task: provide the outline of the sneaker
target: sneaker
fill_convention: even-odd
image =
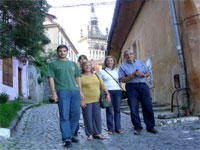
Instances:
[[[138,130],[134,130],[134,134],[136,135],[140,135],[141,131],[142,130],[136,129]]]
[[[78,143],[79,141],[77,138],[73,137],[71,139],[73,143]]]
[[[72,143],[70,141],[66,141],[65,140],[64,147],[72,147]]]

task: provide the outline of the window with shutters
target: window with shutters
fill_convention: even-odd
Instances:
[[[12,58],[6,58],[8,59],[3,59],[3,84],[13,87],[13,63]]]

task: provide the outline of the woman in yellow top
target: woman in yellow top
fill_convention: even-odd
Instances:
[[[99,76],[100,82],[97,77],[93,72],[92,70],[92,66],[91,62],[87,61],[82,63],[82,75],[81,80],[82,86],[82,90],[84,97],[85,98],[81,100],[81,104],[83,117],[85,128],[86,135],[88,136],[88,140],[93,140],[93,138],[101,139],[105,139],[105,137],[101,135],[102,127],[101,114],[101,110],[99,102],[100,92],[100,83],[106,94],[107,94],[106,99],[109,103],[110,99],[110,97],[109,93],[104,84],[101,78]]]

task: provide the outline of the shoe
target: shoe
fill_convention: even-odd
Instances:
[[[79,141],[77,138],[73,137],[72,136],[71,141],[74,143],[78,143]]]
[[[107,132],[108,134],[112,134],[115,133],[111,130],[108,130]]]
[[[154,129],[147,129],[147,132],[154,133],[152,134],[157,134],[159,132],[157,130],[153,128]]]
[[[72,147],[72,143],[70,141],[66,141],[65,140],[64,147]]]
[[[120,134],[124,133],[123,132],[123,130],[116,130],[114,131]]]
[[[98,139],[100,139],[103,140],[107,138],[101,135],[93,135],[93,138]]]
[[[77,137],[78,137],[78,132],[75,132],[74,136]]]
[[[92,135],[89,135],[87,139],[88,140],[93,140],[93,139]]]
[[[136,129],[138,130],[134,130],[134,134],[136,135],[140,135],[141,131],[142,130]]]

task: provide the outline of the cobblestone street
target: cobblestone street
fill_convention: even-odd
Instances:
[[[159,133],[155,135],[147,132],[144,129],[141,134],[137,136],[133,134],[133,127],[131,123],[130,116],[126,114],[121,113],[121,121],[124,132],[122,135],[116,133],[113,135],[109,135],[106,133],[105,114],[105,110],[102,110],[103,126],[103,134],[108,138],[105,140],[98,140],[88,141],[85,134],[82,124],[84,120],[80,120],[81,127],[79,131],[78,139],[81,141],[77,144],[75,143],[71,149],[78,150],[181,150],[185,149],[192,150],[200,150],[200,123],[199,121],[184,123],[178,123],[171,125],[156,126],[156,129],[158,129]],[[5,142],[3,146],[3,150],[58,150],[67,149],[63,145],[59,128],[58,111],[56,104],[44,104],[41,106],[30,109],[26,112],[18,125],[17,132],[9,139]]]

